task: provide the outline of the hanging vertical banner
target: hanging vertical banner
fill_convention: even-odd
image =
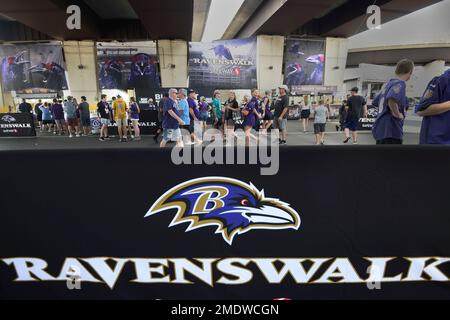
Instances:
[[[97,44],[97,57],[99,73],[99,81],[100,89],[117,89],[124,90],[134,88],[160,88],[160,76],[157,57],[156,44],[150,40],[146,42],[131,42],[119,43],[101,42]]]
[[[9,44],[4,44],[0,46],[1,73],[3,90],[8,91],[15,91],[19,94],[52,93],[68,89],[65,71],[65,66],[61,44],[27,44],[23,45]]]
[[[323,85],[324,81],[325,49],[325,40],[286,39],[285,45],[284,63],[285,67],[284,76],[284,84],[289,86],[308,85]]]
[[[257,86],[257,68],[256,55],[257,41],[256,37],[241,39],[223,40],[206,43],[200,42],[191,42],[189,45],[189,87],[194,88],[239,89],[250,89]]]

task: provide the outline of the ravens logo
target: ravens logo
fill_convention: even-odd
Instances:
[[[175,186],[164,194],[154,203],[145,216],[147,217],[173,209],[178,210],[169,227],[184,223],[189,224],[186,231],[190,231],[207,226],[216,226],[216,234],[222,234],[224,240],[231,245],[235,236],[242,234],[254,229],[291,229],[298,230],[301,222],[299,215],[288,203],[283,202],[278,199],[265,197],[264,190],[259,191],[252,183],[248,184],[235,179],[223,177],[205,177],[188,181]]]

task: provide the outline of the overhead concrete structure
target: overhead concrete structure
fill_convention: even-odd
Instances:
[[[374,4],[373,0],[268,0],[264,1],[252,0],[246,0],[224,36],[225,38],[244,37],[261,34],[268,34],[287,35],[291,34],[338,37],[348,37],[366,30],[367,7]],[[441,1],[442,0],[379,0],[375,2],[382,9],[382,24],[393,20]]]
[[[439,60],[450,62],[450,21],[447,14],[450,10],[450,0],[445,0],[441,2],[382,25],[380,29],[369,30],[349,38],[349,54],[347,64],[348,67],[358,66],[361,63],[384,64],[394,64],[399,60],[406,57],[411,59],[417,64],[426,65],[432,61]]]
[[[197,42],[201,41],[205,28],[209,10],[211,5],[212,0],[194,0],[194,13],[193,22],[192,37],[192,41]]]

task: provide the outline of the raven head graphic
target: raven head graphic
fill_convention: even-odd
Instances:
[[[318,54],[310,56],[304,60],[307,62],[312,63],[313,63],[317,65],[320,65],[324,63],[325,59],[324,55],[322,54]]]
[[[169,227],[184,223],[190,223],[186,231],[208,226],[217,226],[215,234],[221,234],[226,242],[231,245],[235,236],[245,233],[253,229],[293,229],[298,230],[301,221],[298,213],[287,204],[277,199],[265,197],[264,190],[260,191],[251,183],[247,184],[238,180],[224,177],[204,177],[185,182],[174,187],[161,196],[152,206],[144,217],[146,217],[175,208],[177,212]]]
[[[2,117],[1,120],[5,122],[12,123],[10,122],[15,122],[16,120],[15,118],[10,115],[6,115]]]

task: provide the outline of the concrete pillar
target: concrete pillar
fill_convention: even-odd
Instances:
[[[283,81],[282,68],[283,64],[284,44],[284,36],[273,36],[261,35],[257,37],[257,78],[258,86],[261,91],[273,89],[281,85]]]
[[[344,38],[326,38],[326,51],[325,55],[326,59],[325,65],[324,80],[324,86],[337,86],[338,94],[345,94],[345,90],[343,85],[344,81],[344,75],[346,67],[346,63],[348,51],[348,39]]]
[[[63,43],[66,63],[66,69],[68,73],[68,81],[70,94],[80,101],[80,96],[86,96],[90,104],[96,103],[99,98],[99,91],[97,65],[96,52],[96,45],[94,41],[66,41]]]
[[[157,42],[161,74],[161,84],[163,88],[167,88],[174,87],[179,88],[188,86],[188,45],[186,41],[180,40],[160,40]]]

